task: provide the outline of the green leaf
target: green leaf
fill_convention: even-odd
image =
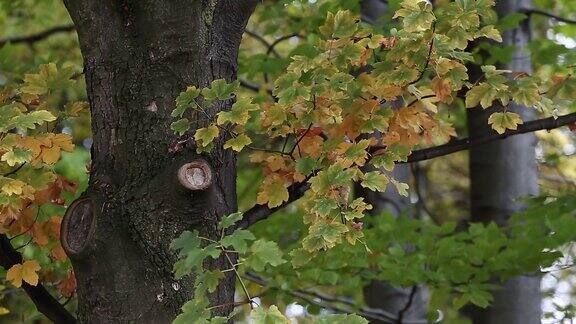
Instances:
[[[338,202],[332,198],[328,197],[319,197],[314,201],[314,205],[311,209],[311,211],[319,214],[324,216],[330,214],[332,210],[336,209],[340,206],[338,206]]]
[[[361,183],[361,186],[369,189],[373,191],[381,192],[385,191],[386,187],[390,181],[387,176],[378,171],[373,171],[365,174]]]
[[[263,271],[266,265],[270,265],[274,267],[282,264],[286,262],[282,257],[282,253],[278,246],[275,242],[260,239],[253,243],[249,250],[251,253],[246,259],[245,264],[251,268],[256,271]]]
[[[348,232],[348,227],[340,222],[330,222],[321,221],[313,223],[309,230],[309,235],[303,240],[302,245],[305,250],[309,252],[314,252],[334,247],[337,243],[341,242],[344,233]]]
[[[358,17],[348,10],[340,10],[335,14],[331,13],[333,12],[328,12],[325,24],[319,28],[320,32],[326,37],[333,38],[343,38],[352,36],[356,31],[358,27],[357,25]]]
[[[314,159],[310,157],[303,157],[296,160],[296,171],[300,173],[305,176],[306,176],[312,173],[316,168],[316,159]]]
[[[362,317],[354,314],[332,314],[330,315],[325,315],[316,317],[314,323],[317,324],[366,324],[369,322]]]
[[[400,182],[394,179],[391,179],[391,181],[394,185],[401,196],[408,197],[408,192],[409,186],[405,183]]]
[[[207,102],[212,102],[218,100],[226,100],[231,99],[233,94],[238,90],[239,85],[239,81],[235,81],[231,83],[229,83],[223,79],[217,79],[212,82],[210,88],[205,88],[201,91],[204,98]]]
[[[207,147],[212,143],[214,139],[218,137],[219,133],[219,129],[216,125],[212,125],[205,128],[201,128],[197,130],[194,136],[194,138],[199,146],[203,147]]]
[[[494,113],[489,117],[488,122],[497,133],[502,134],[508,129],[516,130],[518,124],[523,124],[522,118],[518,114],[511,112],[498,112]]]
[[[1,160],[1,161],[6,162],[10,166],[15,166],[15,165],[30,161],[32,157],[32,152],[29,151],[24,149],[18,148],[13,148],[13,150],[8,151],[2,155]]]
[[[234,103],[230,111],[223,111],[218,113],[217,122],[219,126],[228,122],[233,124],[244,125],[248,122],[250,116],[249,112],[251,111],[258,110],[258,105],[251,103],[251,101],[247,99],[240,99]]]
[[[233,151],[239,152],[246,146],[252,143],[252,140],[245,134],[239,134],[239,135],[230,139],[224,143],[224,149],[232,148]]]
[[[174,268],[176,278],[180,278],[189,273],[194,269],[201,269],[203,261],[209,256],[213,258],[217,258],[221,252],[214,243],[210,244],[203,248],[200,248],[201,240],[197,231],[192,232],[188,231],[184,231],[180,236],[171,243],[171,248],[179,251],[179,256],[184,258],[175,263]]]
[[[502,36],[501,36],[499,31],[491,25],[483,27],[481,30],[479,30],[476,36],[479,37],[484,37],[492,39],[498,42],[502,42]]]
[[[262,307],[255,308],[251,311],[250,315],[253,324],[289,324],[290,322],[278,309],[276,305],[272,305],[268,310]]]
[[[493,101],[496,97],[497,93],[488,83],[482,83],[476,86],[475,86],[467,92],[466,97],[465,103],[467,108],[471,108],[476,107],[479,103],[483,108],[487,108],[491,106]]]
[[[185,303],[182,307],[182,313],[171,323],[176,324],[201,324],[208,323],[211,316],[211,312],[207,309],[209,305],[208,299],[204,296],[203,298],[195,298]]]
[[[53,114],[48,111],[44,110],[37,110],[39,111],[34,111],[27,114],[24,114],[13,118],[13,122],[15,127],[23,129],[35,129],[37,124],[41,124],[45,122],[51,122],[57,119]]]
[[[517,86],[513,90],[512,95],[514,101],[527,107],[531,107],[537,105],[541,100],[541,98],[538,86],[535,81],[531,78],[527,77],[519,80]]]
[[[207,290],[211,293],[215,292],[220,281],[220,279],[224,278],[224,274],[223,272],[218,270],[213,271],[209,271],[205,270],[199,272],[198,275],[195,280],[196,282],[200,282],[205,286]]]
[[[240,253],[245,253],[248,248],[247,242],[255,239],[254,235],[250,231],[244,230],[239,229],[229,235],[222,237],[221,244],[226,247],[232,247],[236,251]]]
[[[59,70],[54,63],[50,63],[41,65],[37,74],[26,74],[24,78],[24,84],[21,91],[27,94],[38,95],[42,95],[54,90],[64,89],[70,85],[72,81],[70,79],[74,72],[71,68],[63,68]]]
[[[171,130],[172,130],[179,135],[182,135],[188,131],[190,127],[190,123],[188,119],[186,118],[182,118],[171,124]]]
[[[244,217],[242,212],[236,212],[223,217],[222,218],[219,223],[218,226],[219,229],[225,229],[233,225]]]
[[[397,10],[393,18],[401,17],[405,19],[402,20],[403,26],[405,31],[410,33],[430,30],[435,18],[434,14],[431,11],[431,6],[424,0],[405,0],[401,2],[402,9]]]
[[[201,91],[194,86],[189,86],[184,93],[182,91],[176,99],[176,109],[172,113],[172,117],[181,117],[185,109],[197,105],[195,99],[199,96]]]

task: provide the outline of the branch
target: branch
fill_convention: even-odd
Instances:
[[[36,306],[39,312],[43,313],[47,318],[56,323],[75,323],[77,322],[70,312],[63,307],[42,285],[33,286],[23,282],[22,287]],[[22,263],[22,256],[12,246],[7,236],[2,234],[0,237],[0,265],[6,270],[10,269],[14,265]]]
[[[24,36],[8,37],[9,38],[0,39],[0,47],[7,43],[16,44],[20,43],[24,43],[31,44],[35,42],[40,41],[51,36],[55,34],[66,32],[71,32],[75,30],[75,26],[72,24],[68,25],[56,26],[46,30],[37,33]]]
[[[472,138],[467,138],[452,140],[446,144],[414,151],[408,158],[406,162],[398,162],[401,163],[409,163],[426,160],[446,155],[498,140],[521,134],[533,132],[540,130],[549,130],[561,127],[576,122],[576,113],[571,113],[554,119],[553,117],[531,121],[519,125],[517,130],[509,130],[502,134],[492,132],[486,135]],[[385,148],[383,146],[373,147],[374,151]]]
[[[576,20],[566,18],[558,16],[548,12],[539,9],[529,8],[524,8],[526,9],[521,9],[520,12],[525,14],[528,15],[536,14],[552,18],[560,22],[562,22],[572,24],[576,24]]]
[[[386,311],[381,309],[376,309],[364,307],[358,307],[354,301],[341,297],[327,295],[319,292],[307,290],[293,290],[295,291],[270,286],[269,288],[283,291],[293,296],[301,299],[307,302],[338,313],[356,314],[370,320],[383,322],[386,323],[398,323],[398,319],[395,314]],[[261,286],[266,286],[269,282],[253,273],[245,273],[245,278]],[[422,324],[429,322],[426,320],[405,320],[401,323],[408,324]],[[340,304],[348,307],[341,307],[334,304]],[[441,317],[434,322],[439,322],[443,319]]]
[[[246,29],[245,32],[247,35],[253,38],[258,41],[266,47],[267,53],[272,53],[275,57],[279,58],[281,57],[271,44],[265,39],[261,36],[255,32]]]
[[[303,183],[295,183],[288,187],[289,197],[287,201],[283,203],[279,206],[274,208],[270,208],[266,205],[256,205],[244,213],[243,219],[239,223],[239,228],[245,229],[254,224],[262,220],[266,219],[275,212],[284,208],[289,204],[297,200],[303,196],[305,192],[309,189],[309,185],[306,178]]]
[[[413,285],[415,286],[412,286],[410,294],[407,302],[403,308],[399,311],[398,316],[397,322],[398,324],[402,324],[404,323],[403,319],[406,312],[409,310],[413,303],[413,301],[418,289],[418,285]]]
[[[446,144],[413,151],[406,162],[396,162],[399,163],[409,163],[426,160],[446,155],[498,140],[504,139],[511,136],[542,130],[550,130],[576,122],[576,113],[572,113],[554,119],[553,117],[531,121],[520,125],[517,130],[509,130],[503,134],[491,133],[483,136],[472,138],[466,138],[453,140]],[[306,179],[303,183],[297,183],[288,187],[289,196],[288,200],[279,206],[271,209],[264,205],[257,205],[245,212],[243,220],[239,223],[239,227],[244,229],[262,220],[267,219],[270,215],[302,197],[309,187]],[[374,146],[371,150],[372,155],[377,155],[379,150],[385,149],[385,146]]]
[[[240,86],[253,91],[258,92],[263,88],[263,86],[244,79],[239,79],[240,83]],[[273,90],[268,88],[265,89],[265,90],[269,95],[273,96]]]

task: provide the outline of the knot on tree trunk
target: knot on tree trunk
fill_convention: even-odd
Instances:
[[[82,197],[73,202],[67,210],[64,216],[61,227],[61,242],[64,249],[71,258],[78,257],[87,251],[87,247],[94,235],[95,223],[95,219],[93,211],[93,200],[87,197]]]
[[[178,171],[178,179],[181,185],[190,190],[204,190],[208,188],[212,183],[212,171],[209,165],[203,160],[196,160],[185,164],[180,167]]]

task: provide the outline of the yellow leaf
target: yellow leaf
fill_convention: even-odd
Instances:
[[[15,195],[19,195],[23,193],[23,190],[26,185],[23,181],[10,179],[8,178],[4,178],[8,180],[3,184],[2,188],[2,192],[9,196],[15,194]]]
[[[266,177],[261,187],[257,197],[257,204],[268,204],[269,209],[280,206],[283,202],[288,200],[289,194],[284,180],[277,176],[269,175],[271,176]]]
[[[22,264],[17,264],[11,267],[7,272],[6,276],[6,280],[10,281],[13,285],[17,287],[21,287],[23,281],[35,287],[38,283],[39,277],[37,273],[40,269],[39,264],[34,260],[30,260],[25,262]]]
[[[232,148],[233,151],[239,152],[246,146],[252,143],[252,141],[247,135],[243,134],[239,134],[239,135],[230,139],[224,143],[224,149]]]
[[[51,146],[53,147],[45,147],[42,151],[42,160],[47,164],[54,164],[60,159],[61,151],[60,147],[55,145]]]
[[[10,312],[7,308],[3,307],[0,307],[0,316],[3,315],[9,314]]]
[[[68,152],[72,152],[74,148],[74,144],[72,142],[72,137],[69,135],[64,133],[60,133],[58,134],[50,134],[50,136],[49,136],[52,141],[53,145],[57,145],[58,146],[63,150]]]

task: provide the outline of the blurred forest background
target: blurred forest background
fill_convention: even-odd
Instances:
[[[89,110],[85,107],[69,107],[66,103],[86,101],[82,70],[82,59],[73,25],[60,0],[0,0],[0,86],[21,82],[27,73],[35,73],[42,64],[54,63],[60,68],[68,68],[75,82],[50,95],[48,110],[66,111],[69,118],[55,126],[54,132],[70,133],[76,146],[72,152],[62,152],[62,158],[54,167],[55,172],[76,185],[70,192],[63,192],[61,201],[54,200],[44,205],[38,219],[44,221],[62,214],[66,206],[86,188],[90,166],[91,131]],[[239,77],[243,84],[242,93],[264,101],[269,95],[266,90],[286,69],[292,55],[303,54],[311,50],[306,40],[311,31],[316,31],[327,11],[338,6],[361,13],[362,4],[357,1],[338,0],[280,1],[265,0],[250,20],[239,54]],[[412,164],[404,169],[410,186],[408,202],[389,192],[378,197],[382,200],[379,217],[393,223],[395,217],[420,220],[439,225],[451,224],[462,228],[470,216],[470,177],[467,150]],[[576,0],[534,0],[534,11],[511,13],[499,21],[498,28],[503,31],[515,28],[528,19],[535,38],[529,45],[532,62],[538,74],[552,73],[556,65],[576,65]],[[576,133],[567,128],[537,132],[538,183],[542,197],[569,195],[576,189]],[[542,271],[543,323],[571,323],[576,316],[576,270],[572,256],[576,251],[573,243],[563,246],[565,257]],[[10,241],[26,258],[38,260],[42,268],[41,277],[47,288],[73,311],[75,306],[74,287],[69,261],[60,261],[34,237],[24,234]],[[329,295],[345,295],[359,301],[363,300],[361,268],[349,272],[331,271],[326,257],[323,267],[311,268],[296,280],[312,283]],[[289,250],[302,236],[306,228],[302,221],[302,210],[298,204],[292,204],[277,215],[256,225],[253,231],[257,236],[276,241],[284,249]],[[5,281],[5,269],[0,271],[0,323],[40,323],[45,321],[23,291]],[[257,283],[249,282],[248,288],[262,304],[277,304],[291,317],[297,318],[307,313],[330,312],[330,307],[295,297],[288,293],[296,279],[292,278],[285,287],[263,292]],[[239,157],[237,187],[240,210],[246,210],[255,204],[258,186],[263,178],[260,169],[250,166],[248,154]],[[431,318],[436,318],[440,311],[445,323],[468,323],[465,310],[458,309],[441,289],[431,289],[428,310]],[[473,52],[477,61],[483,64],[508,64],[512,59],[514,48],[486,41],[475,44]],[[392,17],[399,4],[399,0],[388,0],[384,9],[379,5],[363,12],[365,22],[388,30],[397,23]],[[461,136],[467,135],[466,108],[462,102],[455,101],[451,109],[443,111],[445,119],[453,124]],[[392,236],[399,242],[409,242],[416,233],[407,222],[404,233],[398,230]],[[395,264],[395,270],[391,267],[389,278],[407,273],[408,265]],[[538,213],[544,202],[544,198],[532,203],[527,212]],[[56,246],[56,239],[48,235],[48,246]],[[272,275],[278,279],[290,275],[280,271]],[[576,111],[574,104],[558,114]],[[552,13],[560,19],[542,14],[538,11]],[[576,232],[576,226],[565,230]],[[547,71],[538,70],[546,64]]]

